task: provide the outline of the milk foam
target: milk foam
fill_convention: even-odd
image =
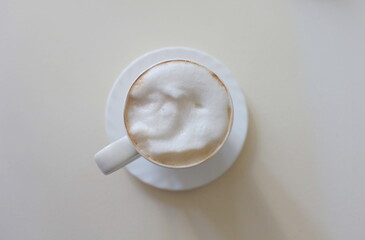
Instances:
[[[154,160],[169,165],[182,165],[191,164],[208,156],[220,145],[225,138],[230,125],[231,109],[229,96],[219,80],[207,69],[194,63],[183,61],[172,61],[157,65],[146,72],[138,79],[130,90],[125,113],[127,128],[132,140],[140,151]]]

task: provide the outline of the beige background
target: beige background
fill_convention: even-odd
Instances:
[[[0,5],[0,239],[192,239],[364,239],[365,207],[364,169],[365,115],[364,103],[365,57],[365,4],[361,1],[318,0],[276,1],[253,0],[221,1],[46,1],[4,0]],[[137,57],[148,51],[165,46],[185,46],[200,49],[220,59],[236,76],[247,98],[250,112],[250,125],[246,144],[236,163],[224,176],[203,188],[185,192],[162,191],[142,184],[123,170],[106,177],[99,172],[93,160],[93,154],[107,143],[104,127],[104,110],[108,92],[121,70]]]

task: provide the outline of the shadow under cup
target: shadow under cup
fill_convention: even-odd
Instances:
[[[222,146],[223,146],[229,135],[232,127],[233,117],[233,106],[230,94],[227,88],[217,75],[206,67],[194,62],[186,60],[168,60],[154,65],[143,72],[139,76],[130,87],[125,101],[124,110],[124,125],[129,139],[139,154],[151,162],[160,166],[170,168],[189,168],[200,164],[206,161],[216,154]],[[143,144],[147,139],[136,134],[132,133],[131,129],[133,124],[130,120],[131,109],[136,106],[140,107],[141,103],[132,96],[132,92],[137,89],[143,88],[143,80],[146,75],[158,67],[162,67],[167,64],[172,64],[170,63],[188,64],[196,66],[194,67],[202,68],[206,71],[208,71],[211,77],[223,88],[228,101],[228,105],[226,111],[221,113],[226,115],[228,119],[228,123],[223,136],[216,140],[212,141],[206,146],[202,148],[183,151],[173,151],[155,155],[149,153],[147,148]],[[180,101],[181,107],[184,107],[184,103]]]

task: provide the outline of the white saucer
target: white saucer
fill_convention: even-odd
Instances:
[[[196,188],[207,184],[216,179],[231,167],[237,158],[243,146],[246,137],[248,124],[248,116],[246,102],[243,94],[236,80],[225,66],[216,59],[200,51],[194,49],[182,47],[170,47],[155,50],[140,57],[125,68],[116,81],[109,95],[106,110],[106,131],[110,142],[117,140],[126,134],[123,122],[123,110],[125,97],[129,88],[138,75],[151,66],[157,63],[168,60],[177,59],[191,60],[207,67],[219,76],[220,79],[224,82],[230,93],[232,98],[234,111],[234,118],[231,133],[223,147],[218,152],[215,156],[203,163],[197,166],[185,169],[171,169],[158,166],[141,157],[125,167],[130,173],[145,183],[161,189],[172,190],[186,190]]]

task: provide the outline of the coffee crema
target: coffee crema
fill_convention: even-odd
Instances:
[[[126,102],[124,114],[126,129],[131,140],[142,155],[152,161],[164,166],[179,167],[193,166],[205,160],[214,154],[221,146],[227,137],[230,131],[233,115],[230,96],[225,86],[216,75],[205,67],[193,62],[182,60],[173,60],[157,64],[142,73],[130,88]]]

